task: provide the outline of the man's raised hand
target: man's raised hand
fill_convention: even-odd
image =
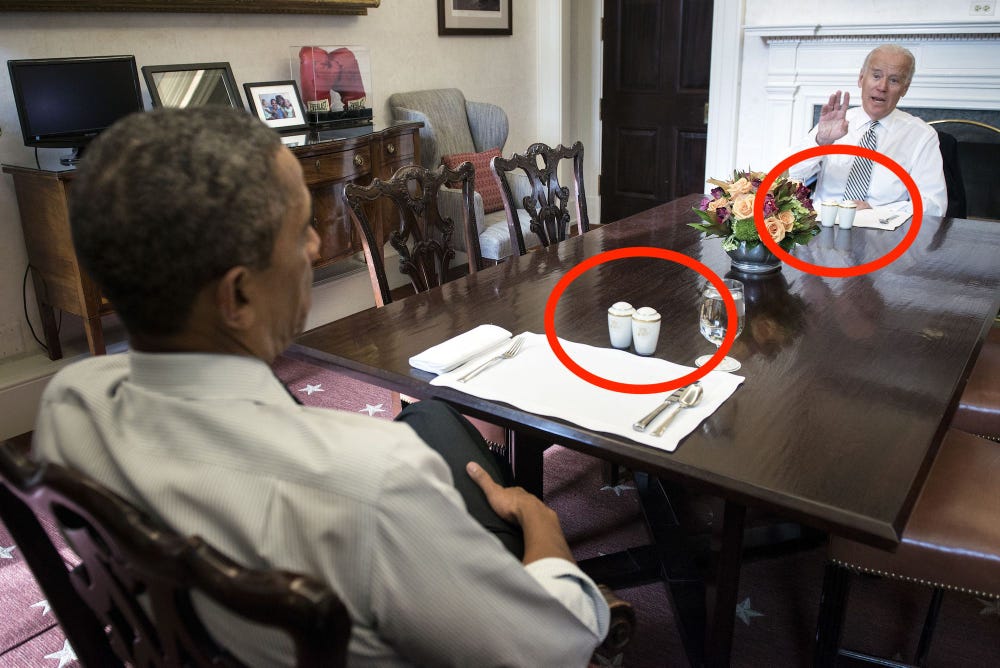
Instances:
[[[822,107],[817,128],[816,141],[818,145],[828,145],[846,135],[848,131],[848,125],[846,117],[850,97],[848,92],[843,93],[843,97],[841,101],[841,90],[831,95],[827,103]]]

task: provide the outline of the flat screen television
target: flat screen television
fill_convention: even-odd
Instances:
[[[77,149],[77,154],[98,134],[120,118],[130,113],[144,110],[137,68],[134,55],[19,60],[9,60],[8,66],[14,97],[25,145],[35,147]]]

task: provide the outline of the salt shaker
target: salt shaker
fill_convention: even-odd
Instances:
[[[608,325],[610,338],[612,347],[620,349],[628,349],[632,340],[632,316],[635,310],[628,302],[617,302],[608,309]]]
[[[640,355],[647,356],[652,355],[656,350],[660,327],[661,316],[656,310],[650,307],[641,307],[632,314],[632,336],[635,352]]]
[[[840,210],[838,216],[838,224],[841,229],[850,229],[852,228],[857,208],[855,201],[845,200],[839,204]]]

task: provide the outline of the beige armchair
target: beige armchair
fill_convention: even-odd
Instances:
[[[420,131],[421,150],[421,164],[430,170],[440,165],[443,156],[465,153],[479,153],[496,148],[502,152],[509,130],[507,115],[502,108],[494,104],[468,101],[459,89],[439,89],[396,93],[388,98],[394,120],[421,121],[425,125]],[[485,214],[481,193],[475,192],[475,221],[482,258],[496,263],[513,254],[504,208]],[[443,188],[438,195],[441,214],[458,222],[462,216],[461,191]],[[518,200],[532,192],[527,179],[513,178],[510,185]],[[456,226],[455,247],[464,252],[468,250],[464,230]],[[477,167],[477,177],[492,180],[486,161],[483,168]]]

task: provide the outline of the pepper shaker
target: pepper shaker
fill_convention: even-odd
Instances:
[[[635,351],[638,355],[647,356],[652,355],[656,350],[660,328],[661,316],[656,310],[650,307],[641,307],[632,314],[632,338]]]
[[[612,347],[619,349],[628,349],[632,341],[632,316],[635,310],[628,302],[617,302],[608,309],[608,321],[609,333]]]

